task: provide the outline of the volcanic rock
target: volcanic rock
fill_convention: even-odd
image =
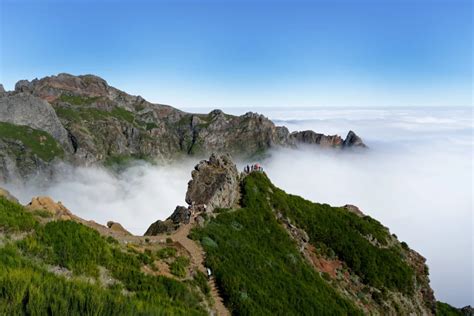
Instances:
[[[192,179],[188,184],[188,189],[186,195],[186,201],[190,206],[199,205],[206,205],[206,212],[211,212],[216,208],[231,208],[238,202],[239,194],[239,174],[235,164],[232,161],[229,155],[220,155],[212,154],[209,160],[204,160],[197,164],[192,172]]]

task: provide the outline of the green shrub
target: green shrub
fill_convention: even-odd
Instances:
[[[118,315],[205,315],[201,308],[185,296],[176,296],[180,289],[173,289],[173,284],[164,284],[168,291],[175,298],[158,295],[152,292],[148,295],[125,295],[121,292],[123,288],[119,283],[107,288],[76,280],[69,280],[45,271],[33,261],[23,258],[13,246],[0,248],[0,262],[2,266],[0,270],[0,315]],[[151,284],[144,284],[145,289]]]
[[[175,256],[177,251],[175,248],[170,247],[166,247],[164,248],[163,248],[158,251],[157,252],[157,257],[161,259],[166,259]]]
[[[186,276],[187,267],[188,267],[190,262],[189,258],[182,256],[178,256],[170,265],[170,272],[174,275],[181,278]]]
[[[460,316],[464,314],[459,310],[446,303],[441,302],[437,301],[439,302],[436,302],[436,308],[437,310],[436,315],[443,316]]]
[[[77,274],[85,274],[98,277],[98,265],[105,265],[111,256],[109,247],[104,238],[102,238],[98,232],[78,223],[71,221],[54,221],[46,224],[43,229],[37,229],[36,234],[28,237],[20,243],[24,250],[32,252],[48,260],[48,262],[68,268]]]
[[[259,205],[263,207],[268,203],[265,197],[269,197],[272,208],[280,212],[298,226],[307,232],[313,245],[319,249],[324,249],[328,255],[334,254],[348,265],[366,283],[375,287],[385,286],[390,289],[398,290],[411,295],[414,288],[414,273],[412,268],[403,260],[399,249],[395,247],[380,248],[372,244],[367,237],[371,236],[384,246],[390,237],[388,230],[377,221],[368,216],[361,217],[342,208],[330,206],[326,204],[313,203],[300,197],[288,194],[272,185],[266,176],[261,173],[254,173],[247,177],[244,186],[244,205]]]
[[[199,297],[184,283],[164,277],[148,275],[140,271],[144,260],[149,263],[151,252],[141,254],[127,253],[116,243],[99,235],[95,230],[72,221],[56,221],[43,226],[35,225],[35,232],[15,244],[8,244],[0,250],[0,315],[20,314],[95,315],[204,315],[205,313],[199,305]],[[98,276],[98,267],[103,266],[119,284],[108,288],[84,282],[74,277],[69,280],[46,271],[44,263],[65,267],[73,271],[75,275]],[[12,209],[10,203],[1,199],[0,214],[4,214],[4,209]],[[121,290],[125,290],[130,293],[124,296]],[[21,213],[22,209],[14,209]]]
[[[25,210],[23,206],[8,200],[3,197],[0,197],[0,230],[9,232],[24,231],[29,231],[37,226],[37,222],[34,218],[31,213]]]
[[[210,267],[226,304],[235,315],[348,315],[361,314],[352,303],[342,297],[322,279],[319,275],[305,260],[298,251],[293,241],[277,221],[265,196],[252,189],[244,191],[245,207],[231,212],[223,212],[213,219],[203,228],[195,228],[190,235],[196,240],[200,240],[206,252],[206,266]]]
[[[210,293],[211,289],[208,283],[207,277],[206,276],[203,272],[199,271],[197,271],[193,279],[193,283],[200,288],[201,292],[207,296],[210,296]]]

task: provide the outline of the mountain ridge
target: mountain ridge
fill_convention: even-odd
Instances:
[[[209,159],[201,161],[193,170],[186,195],[187,207],[177,207],[169,219],[173,226],[165,231],[148,230],[145,236],[134,236],[118,223],[108,222],[106,226],[77,217],[62,204],[46,197],[36,197],[25,207],[19,206],[17,200],[5,190],[0,190],[0,252],[11,260],[24,260],[32,256],[40,262],[51,255],[42,248],[50,244],[53,252],[63,249],[65,258],[69,258],[69,251],[76,251],[77,263],[50,257],[46,280],[60,276],[62,286],[68,287],[75,283],[75,274],[92,273],[102,287],[101,293],[106,301],[110,300],[109,293],[118,284],[127,291],[142,293],[143,289],[130,283],[110,260],[122,260],[115,254],[118,249],[139,260],[135,265],[135,277],[139,279],[160,277],[163,283],[168,278],[186,285],[179,291],[189,291],[196,285],[201,291],[192,302],[181,301],[183,296],[167,308],[187,308],[197,314],[204,311],[209,315],[246,314],[267,314],[275,310],[288,315],[299,315],[309,313],[392,315],[469,315],[470,308],[456,309],[437,301],[429,284],[428,268],[423,257],[391,233],[388,229],[353,205],[337,207],[311,202],[285,192],[273,185],[260,168],[238,172],[229,155],[212,155]],[[14,311],[18,308],[36,308],[39,312],[49,304],[56,304],[55,293],[47,291],[42,294],[51,298],[49,303],[38,303],[38,293],[9,305],[3,305],[0,297],[0,311]],[[114,257],[106,260],[94,255],[95,248],[86,250],[80,242],[82,238],[107,247],[100,239],[104,238],[113,248]],[[146,308],[137,301],[123,301],[113,309],[120,315],[132,311],[147,310],[151,313],[156,306],[152,304]],[[78,235],[71,242],[78,246],[66,250],[53,243],[56,237],[69,238],[67,231],[75,231]],[[0,273],[0,278],[11,280],[17,268],[8,260],[7,269]],[[40,285],[31,280],[25,287],[28,291]],[[63,311],[81,306],[64,304]],[[204,275],[207,269],[213,273],[208,281]],[[16,297],[22,298],[27,292],[15,292]],[[91,253],[84,258],[80,251]],[[28,261],[25,266],[39,264]],[[73,302],[75,293],[69,293]]]
[[[156,161],[169,161],[188,156],[207,157],[213,152],[229,153],[235,156],[246,157],[260,155],[271,148],[284,147],[296,147],[303,144],[325,148],[365,148],[366,144],[351,130],[345,139],[337,135],[325,135],[311,131],[295,132],[290,133],[286,127],[276,125],[263,115],[250,112],[240,116],[229,115],[220,110],[214,110],[207,114],[188,113],[167,105],[150,103],[140,96],[133,96],[111,86],[102,78],[92,75],[75,76],[64,73],[40,79],[18,81],[14,91],[0,92],[0,121],[18,125],[25,125],[36,130],[48,132],[64,151],[64,157],[57,159],[77,165],[103,164],[108,165],[118,165],[130,159],[144,159]],[[51,163],[38,158],[39,154],[17,139],[0,134],[0,148],[4,148],[0,155],[0,179],[6,180],[14,175],[25,177],[47,168]]]

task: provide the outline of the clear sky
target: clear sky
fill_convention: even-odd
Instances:
[[[0,82],[8,89],[13,89],[15,81],[66,72],[76,74],[92,73],[101,76],[114,86],[133,94],[139,94],[149,100],[183,107],[324,106],[429,106],[472,105],[472,39],[472,0],[345,0],[283,1],[279,0],[235,1],[190,1],[38,0],[1,0]]]

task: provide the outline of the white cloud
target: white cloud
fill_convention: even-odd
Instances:
[[[297,151],[277,150],[263,164],[272,181],[284,190],[317,202],[324,202],[335,205],[353,204],[358,206],[367,214],[379,220],[401,239],[427,258],[430,269],[432,286],[438,299],[459,306],[474,304],[472,288],[473,273],[472,256],[472,202],[472,173],[473,143],[472,110],[468,108],[435,109],[422,108],[372,109],[337,108],[303,109],[265,109],[259,111],[293,130],[312,129],[319,132],[344,135],[351,129],[357,132],[371,148],[364,153],[356,153],[304,148]],[[184,205],[184,198],[191,171],[197,160],[189,160],[166,166],[134,165],[119,175],[114,175],[101,168],[67,168],[52,183],[42,184],[34,181],[22,189],[11,184],[6,186],[26,204],[34,195],[49,195],[61,201],[77,215],[105,224],[109,220],[118,221],[131,231],[141,235],[154,220],[167,218],[177,204]],[[229,111],[240,114],[247,111],[240,108]]]

